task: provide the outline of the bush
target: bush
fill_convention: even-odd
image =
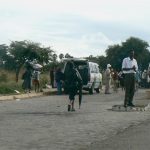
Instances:
[[[25,91],[22,88],[22,84],[23,80],[21,80],[22,72],[24,71],[20,72],[19,79],[19,80],[16,84],[15,77],[15,72],[10,72],[9,70],[9,72],[5,70],[1,70],[0,73],[0,94],[13,94],[17,93],[13,90],[16,90],[20,92],[21,92]],[[41,73],[40,78],[40,85],[41,89],[44,88],[46,88],[46,84],[50,83],[49,82],[49,73],[47,72],[43,72],[45,73]]]
[[[12,82],[2,83],[0,85],[0,94],[12,94],[17,93],[13,90],[19,90],[17,91],[21,92],[23,91],[22,87],[22,83],[20,82],[21,83],[17,83],[14,81],[10,81]]]
[[[40,84],[41,88],[46,88],[46,84],[48,84],[49,78],[50,77],[46,74],[41,74],[40,80]]]
[[[0,86],[0,94],[9,94],[13,93],[11,94],[15,93],[15,91],[5,86],[4,88],[4,86]]]
[[[6,73],[2,72],[0,74],[0,82],[7,82],[8,81],[8,77]]]

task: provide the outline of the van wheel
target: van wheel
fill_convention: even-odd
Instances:
[[[93,94],[94,92],[94,86],[92,84],[92,86],[89,90],[89,94]]]
[[[100,93],[100,91],[98,87],[96,90],[95,88],[96,92],[96,93]]]

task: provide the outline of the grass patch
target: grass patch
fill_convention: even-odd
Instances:
[[[17,93],[13,90],[16,90],[20,92],[23,92],[22,85],[22,83],[21,82],[17,83],[14,81],[10,81],[12,82],[8,82],[4,83],[5,82],[1,83],[0,84],[0,94],[14,94]]]
[[[15,80],[15,72],[8,71],[2,70],[0,72],[0,92],[1,96],[3,93],[3,95],[8,94],[13,94],[17,93],[13,90],[16,90],[20,92],[21,92],[25,91],[22,89],[22,85],[23,81],[21,78],[22,74],[22,72],[20,72],[19,77],[19,79],[17,83]],[[50,83],[49,82],[49,75],[48,71],[47,73],[43,72],[45,73],[41,73],[40,76],[40,89],[45,88],[46,88],[46,84]],[[33,89],[33,86],[32,87]]]

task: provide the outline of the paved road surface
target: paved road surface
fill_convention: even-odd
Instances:
[[[0,150],[85,150],[90,149],[93,145],[102,141],[106,139],[127,128],[132,125],[136,125],[150,118],[150,112],[119,112],[109,111],[113,104],[122,104],[124,97],[124,93],[120,91],[119,93],[115,93],[107,95],[103,94],[103,93],[91,95],[84,95],[83,98],[82,108],[79,111],[78,106],[78,101],[75,102],[76,108],[76,112],[67,112],[67,106],[68,96],[53,96],[34,98],[27,100],[14,101],[0,102]],[[145,91],[140,91],[136,94],[135,99],[143,102]]]
[[[119,133],[114,136],[113,136],[102,142],[98,143],[96,143],[90,147],[90,149],[97,150],[150,150],[150,120],[147,121],[137,126],[133,126],[127,129],[122,132],[117,132]]]

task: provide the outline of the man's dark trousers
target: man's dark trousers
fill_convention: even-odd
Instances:
[[[133,98],[135,90],[135,74],[133,73],[127,73],[129,74],[125,74],[125,81],[124,79],[125,87],[125,98],[124,103],[125,107],[127,105],[132,105]]]

